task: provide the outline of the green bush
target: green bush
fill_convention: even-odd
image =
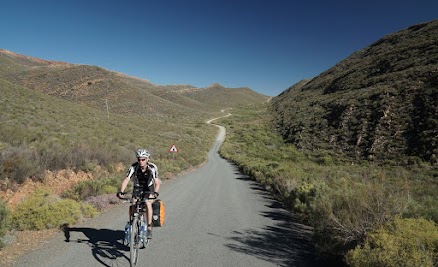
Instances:
[[[0,200],[0,248],[4,246],[3,239],[4,236],[6,232],[9,228],[8,221],[9,221],[10,211],[4,201]]]
[[[38,163],[35,159],[37,152],[33,149],[23,146],[16,147],[9,147],[0,151],[0,179],[9,178],[14,181],[18,183],[22,183],[28,177],[38,177],[42,173],[42,169],[40,167]]]
[[[343,178],[339,172],[336,177],[327,180],[327,186],[322,187],[315,200],[314,207],[310,217],[310,221],[315,228],[315,232],[316,240],[320,249],[330,253],[343,253],[348,250],[363,242],[368,231],[376,228],[395,216],[402,213],[407,206],[409,193],[399,186],[392,189],[390,185],[390,181],[382,175],[379,177],[370,177],[359,182],[354,181],[352,174]],[[367,175],[373,175],[372,172]]]
[[[438,199],[435,197],[428,195],[418,196],[418,200],[412,200],[409,204],[407,212],[403,215],[406,217],[419,217],[419,216],[435,221],[433,222],[438,222]]]
[[[372,266],[401,267],[416,267],[430,267],[437,266],[438,262],[438,227],[434,222],[424,219],[407,218],[407,219],[396,218],[395,220],[387,223],[375,231],[371,232],[367,237],[364,245],[355,247],[357,248],[348,252],[345,258],[347,263],[353,267]]]
[[[316,194],[317,190],[315,184],[304,183],[299,186],[293,189],[290,194],[291,206],[294,210],[299,212],[303,214],[305,214],[309,213],[310,206],[311,206],[316,196]]]
[[[87,204],[77,202],[71,199],[61,199],[43,190],[40,190],[28,198],[23,202],[17,206],[16,210],[12,214],[12,227],[18,230],[38,230],[58,227],[63,224],[73,224],[84,218],[92,217],[97,214],[97,211],[91,206]]]
[[[114,177],[110,178],[107,178],[95,180],[88,180],[82,181],[77,184],[70,189],[64,192],[61,196],[65,198],[69,198],[78,201],[85,201],[88,197],[95,196],[105,194],[115,194],[120,186],[123,178],[119,177]]]

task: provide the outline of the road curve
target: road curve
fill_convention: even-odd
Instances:
[[[296,222],[291,214],[282,208],[264,189],[244,175],[240,173],[237,167],[219,156],[218,150],[225,137],[225,129],[219,125],[219,134],[208,155],[208,162],[197,170],[177,179],[165,181],[161,188],[160,196],[166,206],[166,218],[164,227],[154,228],[153,239],[147,248],[140,251],[139,266],[252,266],[326,266],[315,260],[313,244],[309,241],[311,234],[310,229]],[[14,266],[54,266],[129,266],[129,249],[122,244],[124,234],[123,229],[128,217],[126,204],[120,204],[101,215],[78,225],[69,228],[63,233],[59,233],[42,247],[19,258]]]

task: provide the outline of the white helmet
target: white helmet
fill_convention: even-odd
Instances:
[[[149,158],[150,156],[150,154],[148,150],[144,149],[138,149],[136,152],[136,157],[139,158]]]

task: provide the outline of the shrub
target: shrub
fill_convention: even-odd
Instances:
[[[91,205],[100,211],[103,211],[109,208],[111,204],[115,204],[120,203],[115,194],[103,194],[105,195],[94,196],[88,197],[85,202]]]
[[[21,184],[28,177],[35,176],[39,176],[42,172],[41,168],[36,160],[37,154],[35,150],[24,146],[20,146],[18,147],[10,147],[1,151],[0,156],[0,179],[9,178],[16,183]]]
[[[409,206],[407,211],[404,215],[404,217],[423,217],[427,219],[433,220],[434,222],[438,222],[438,200],[437,198],[432,196],[424,195],[424,196],[417,197],[419,201],[413,200],[409,203]]]
[[[355,247],[357,248],[348,252],[345,258],[347,263],[352,266],[357,267],[365,266],[410,267],[420,266],[423,267],[432,267],[438,265],[438,227],[434,222],[424,219],[406,218],[408,219],[395,218],[395,220],[387,223],[375,231],[371,232],[367,237],[364,245]]]
[[[313,161],[321,165],[328,166],[335,164],[334,155],[330,155],[330,152],[326,151],[317,151],[319,152],[315,153]]]
[[[309,213],[309,210],[311,205],[315,198],[316,194],[316,186],[313,184],[304,183],[299,186],[295,188],[291,191],[290,198],[291,203],[292,201],[292,207],[294,210],[299,212],[303,214]]]
[[[92,196],[95,196],[103,194],[116,194],[117,190],[121,183],[121,178],[114,177],[112,178],[101,179],[95,180],[90,180],[82,181],[77,184],[70,189],[66,191],[62,194],[62,197],[72,199],[78,201],[83,201]]]
[[[1,200],[0,201],[0,248],[3,247],[4,243],[3,241],[2,241],[5,234],[9,227],[8,222],[10,214],[10,212],[5,202]]]
[[[12,226],[18,230],[37,230],[55,228],[65,223],[70,224],[78,222],[81,218],[94,216],[98,211],[87,204],[79,203],[71,199],[61,199],[51,194],[44,190],[40,190],[17,206],[16,210],[12,213]]]
[[[408,199],[405,192],[402,189],[392,190],[388,188],[389,181],[377,179],[359,182],[354,182],[352,178],[342,177],[339,177],[328,186],[322,187],[323,191],[319,192],[314,204],[315,208],[312,212],[310,220],[315,227],[315,235],[320,249],[330,253],[343,253],[347,250],[352,248],[363,241],[368,231],[373,229],[395,216],[401,213],[407,205]]]

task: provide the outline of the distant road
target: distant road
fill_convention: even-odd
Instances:
[[[220,157],[217,151],[225,138],[225,128],[218,126],[220,130],[217,139],[208,155],[208,162],[198,170],[174,180],[164,181],[159,194],[166,206],[166,219],[164,227],[154,229],[153,239],[149,246],[140,252],[140,261],[148,261],[140,266],[168,267],[173,266],[247,266],[251,267],[262,266],[327,266],[319,263],[314,259],[313,246],[309,241],[311,233],[308,228],[295,222],[290,214],[261,187],[239,172],[237,167]],[[96,218],[70,228],[68,233],[69,243],[64,234],[60,233],[42,248],[31,252],[20,258],[15,266],[49,267],[70,266],[129,266],[129,249],[122,244],[124,234],[123,229],[128,217],[128,204],[121,204]]]

